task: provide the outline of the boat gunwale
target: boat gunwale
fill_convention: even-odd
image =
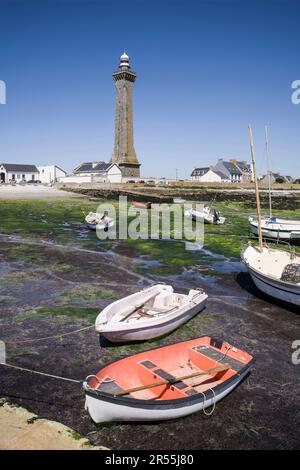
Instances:
[[[199,313],[205,308],[208,297],[207,293],[200,293],[198,294],[205,297],[202,300],[188,309],[182,310],[189,305],[187,304],[182,306],[176,310],[168,312],[162,314],[160,318],[158,316],[154,316],[148,319],[141,323],[134,322],[125,324],[119,321],[114,323],[109,329],[105,329],[109,324],[108,322],[101,331],[97,330],[97,324],[95,329],[99,334],[103,334],[119,332],[133,332],[137,330],[141,331],[156,326],[168,325],[169,323],[179,319],[183,316],[198,308],[202,307],[201,308],[198,313]],[[101,315],[101,311],[99,315]]]
[[[243,249],[241,257],[243,262],[249,270],[250,271],[252,271],[263,278],[270,279],[276,283],[277,283],[283,287],[288,287],[294,289],[298,288],[299,289],[300,289],[300,285],[298,284],[294,284],[277,278],[271,275],[268,275],[252,267],[248,261],[246,261],[244,254],[248,247],[251,246],[254,248],[253,245],[248,245],[247,247]],[[291,253],[287,250],[283,249],[279,251],[282,251],[287,253]],[[291,293],[300,295],[300,290],[299,293],[295,292],[289,292]],[[299,257],[300,259],[300,256],[296,256]]]
[[[114,396],[113,394],[99,390],[93,390],[86,387],[86,381],[83,382],[83,387],[86,395],[90,396],[96,399],[105,401],[121,405],[138,408],[164,409],[175,408],[180,408],[185,406],[189,406],[191,402],[194,404],[200,401],[208,400],[215,397],[216,392],[218,393],[228,388],[231,383],[238,380],[240,376],[247,374],[255,362],[255,358],[250,355],[252,357],[244,367],[238,371],[233,371],[236,373],[223,382],[208,389],[204,392],[199,392],[195,395],[165,400],[156,401],[154,400],[140,399],[128,396]],[[200,337],[197,336],[185,341],[177,341],[169,345],[165,345],[158,347],[154,347],[133,355],[127,355],[121,358],[115,358],[108,362],[96,372],[98,373],[108,366],[114,363],[139,354],[143,354],[149,351],[158,350],[162,348],[192,341],[196,339],[210,338],[212,341],[216,338],[205,335]],[[224,341],[225,340],[221,340],[223,345]],[[215,361],[221,364],[221,362]]]
[[[297,229],[279,229],[271,228],[265,225],[263,225],[262,228],[263,231],[274,232],[277,234],[284,233],[290,234],[293,233],[300,233],[300,227]],[[256,222],[250,222],[250,226],[253,228],[258,229],[258,223]],[[274,223],[273,225],[275,225]],[[280,225],[279,223],[278,225]]]

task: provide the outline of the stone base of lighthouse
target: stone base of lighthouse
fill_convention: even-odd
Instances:
[[[120,163],[118,164],[121,170],[123,178],[124,177],[128,177],[139,178],[140,176],[140,164]]]

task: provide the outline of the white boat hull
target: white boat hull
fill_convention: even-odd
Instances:
[[[257,288],[269,296],[283,301],[295,305],[300,306],[300,286],[292,288],[289,284],[289,287],[285,286],[286,283],[278,282],[271,280],[265,276],[261,275],[250,268],[248,268],[249,273],[251,277]]]
[[[205,308],[207,297],[206,295],[202,302],[189,310],[177,315],[176,319],[172,318],[162,324],[143,326],[137,327],[131,330],[107,331],[100,333],[103,336],[109,341],[118,343],[122,342],[133,341],[139,341],[146,340],[159,337],[169,333],[177,328],[184,323],[188,321],[197,314]]]
[[[137,406],[137,400],[132,400],[132,404],[128,405],[118,403],[116,399],[112,400],[103,399],[99,398],[95,398],[86,392],[85,408],[89,413],[92,419],[95,423],[125,421],[157,421],[174,419],[186,416],[193,413],[206,409],[219,401],[231,392],[242,381],[249,371],[247,368],[244,372],[236,376],[233,381],[224,388],[219,391],[215,392],[215,396],[212,396],[206,399],[202,396],[193,402],[188,402],[184,405],[177,405],[175,404],[167,406],[158,401],[156,403],[152,402],[151,406],[145,407],[141,406]]]
[[[295,241],[300,240],[300,222],[298,225],[294,224],[284,224],[267,222],[266,220],[263,220],[261,225],[262,233],[263,237],[266,238],[279,240],[290,241]],[[257,221],[250,220],[250,228],[252,233],[258,236],[258,225]]]
[[[218,220],[215,220],[213,214],[209,213],[211,212],[203,211],[204,212],[193,210],[193,209],[185,212],[185,216],[194,220],[197,221],[207,224],[213,224],[220,225],[224,224],[225,220],[226,220],[225,217],[221,217],[220,216]]]
[[[288,260],[283,260],[282,267],[280,264],[280,259],[274,262],[270,262],[271,256],[261,255],[261,259],[259,258],[260,254],[257,254],[258,263],[251,259],[251,254],[250,250],[254,250],[253,246],[248,246],[244,251],[242,255],[243,260],[254,283],[259,290],[272,297],[293,305],[300,306],[300,284],[294,284],[290,282],[281,281],[280,276],[276,278],[275,276],[277,268],[279,272],[283,270],[285,265],[288,264]],[[264,249],[264,253],[268,254],[268,250],[271,254],[277,252],[281,255],[280,250]],[[265,268],[272,274],[267,274],[266,272],[262,272],[262,268],[265,263]],[[247,256],[247,250],[249,250],[250,256]],[[286,258],[286,253],[283,254]],[[266,265],[269,261],[269,266]]]
[[[92,230],[104,230],[106,227],[106,225],[102,224],[94,224],[86,222],[86,225]],[[107,228],[109,229],[113,227],[114,225],[114,221],[110,221],[108,224]]]

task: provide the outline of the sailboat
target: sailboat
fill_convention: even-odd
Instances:
[[[267,125],[265,127],[265,141],[266,153],[268,168],[269,196],[269,216],[262,218],[261,223],[261,228],[263,237],[270,239],[275,239],[279,241],[300,242],[300,220],[294,220],[279,218],[272,215],[272,203],[271,180],[271,168],[269,154],[268,131]],[[258,221],[253,218],[254,217],[249,217],[250,230],[254,235],[258,236]]]
[[[260,201],[256,171],[253,138],[251,126],[249,126],[250,142],[255,186],[257,209],[257,223],[259,244],[254,246],[250,242],[242,253],[242,259],[251,277],[257,288],[266,294],[272,297],[296,306],[300,306],[300,256],[296,254],[292,249],[288,250],[277,247],[272,249],[266,244],[263,243],[263,238],[261,214],[260,209]]]

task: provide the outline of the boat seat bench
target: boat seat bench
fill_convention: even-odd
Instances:
[[[198,346],[193,348],[192,347],[193,351],[200,353],[208,358],[221,363],[225,363],[229,365],[231,369],[237,372],[241,370],[241,369],[246,365],[241,362],[227,355],[224,358],[224,354],[220,351],[215,350],[215,349],[208,346]]]
[[[146,369],[151,370],[152,374],[159,377],[163,380],[173,381],[177,378],[170,374],[166,371],[160,368],[152,362],[148,360],[145,360],[139,363],[139,364],[145,367]],[[190,386],[181,381],[179,381],[171,385],[176,389],[182,391],[185,389],[189,387]]]

